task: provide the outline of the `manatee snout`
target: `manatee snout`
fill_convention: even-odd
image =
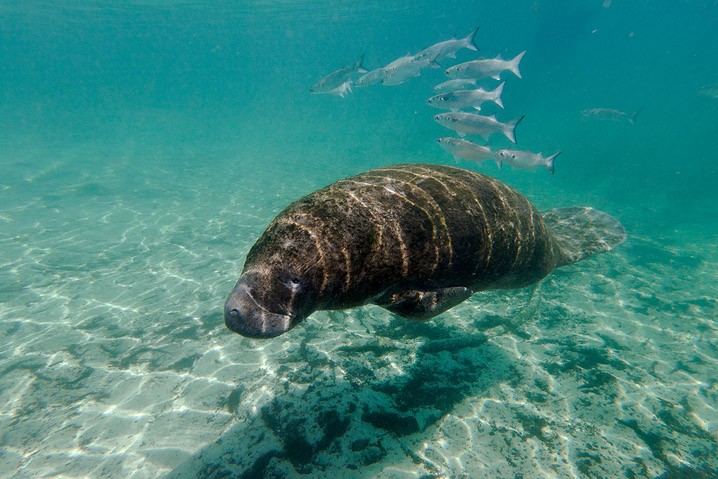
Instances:
[[[287,331],[293,326],[290,314],[274,313],[258,302],[257,296],[261,297],[261,293],[254,285],[251,277],[241,276],[225,304],[224,311],[225,324],[231,330],[243,336],[251,338],[270,338],[275,337]]]

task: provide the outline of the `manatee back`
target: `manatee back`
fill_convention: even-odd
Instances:
[[[534,283],[554,269],[560,255],[539,213],[526,197],[496,179],[467,170],[448,166],[427,164],[404,164],[375,169],[337,182],[307,197],[298,210],[320,220],[316,230],[326,244],[340,245],[341,255],[332,258],[333,274],[341,283],[331,290],[342,294],[333,298],[343,305],[351,298],[366,298],[369,292],[379,293],[393,283],[400,289],[408,284],[417,288],[470,287],[474,290],[523,287]],[[324,248],[324,257],[331,255],[331,248]]]
[[[295,201],[276,217],[248,254],[245,271],[289,270],[295,272],[316,289],[316,309],[337,309],[363,304],[382,294],[410,289],[429,290],[466,286],[473,291],[525,287],[543,278],[558,265],[568,263],[572,247],[559,248],[554,236],[563,236],[559,226],[552,235],[541,215],[526,197],[496,179],[467,170],[448,166],[427,164],[404,164],[380,168],[338,181]]]
[[[626,238],[626,231],[619,221],[607,214],[590,207],[568,207],[552,209],[542,213],[544,223],[553,235],[555,242],[562,254],[557,266],[561,266],[574,263],[596,254],[612,250],[624,242]]]

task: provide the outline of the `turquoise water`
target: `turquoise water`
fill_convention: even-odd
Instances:
[[[715,478],[718,472],[718,99],[705,88],[718,83],[718,4],[713,0],[669,2],[630,1],[400,2],[183,2],[135,0],[112,6],[106,1],[0,1],[0,476],[18,478],[354,477],[359,478]],[[457,165],[494,176],[525,193],[540,208],[590,204],[621,219],[630,237],[619,249],[555,272],[534,289],[482,293],[428,323],[410,323],[373,306],[315,314],[291,332],[269,341],[244,340],[224,327],[221,307],[240,273],[246,252],[269,222],[288,202],[347,175],[398,162],[457,163],[435,143],[450,132],[432,120],[437,111],[423,104],[435,84],[447,79],[435,68],[399,86],[356,88],[345,97],[309,94],[313,82],[363,55],[370,69],[448,38],[465,36],[478,25],[479,54],[464,49],[442,67],[481,56],[510,58],[526,49],[520,79],[507,75],[500,120],[527,115],[517,130],[518,148],[549,154],[560,150],[555,175],[460,160]],[[581,112],[592,107],[637,112],[636,125],[585,117]],[[506,148],[507,140],[492,136],[492,148]]]

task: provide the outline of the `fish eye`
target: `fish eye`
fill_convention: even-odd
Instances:
[[[294,285],[298,285],[302,282],[301,281],[298,277],[293,277],[291,280],[292,284]]]

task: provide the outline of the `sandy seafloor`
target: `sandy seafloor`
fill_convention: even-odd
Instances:
[[[421,324],[400,319],[375,306],[335,312],[318,312],[290,332],[267,342],[245,339],[224,328],[222,306],[239,275],[247,251],[274,215],[296,198],[347,175],[393,163],[422,161],[455,164],[433,141],[448,132],[430,120],[435,111],[421,104],[441,74],[390,91],[362,90],[344,99],[308,95],[308,85],[347,59],[345,43],[328,58],[309,52],[309,65],[261,63],[245,85],[239,71],[218,71],[211,42],[185,43],[184,30],[176,34],[181,48],[167,53],[168,64],[178,57],[177,82],[161,83],[166,65],[133,50],[113,54],[149,67],[126,76],[111,63],[85,63],[102,49],[79,41],[42,75],[33,76],[37,65],[20,63],[12,78],[30,78],[0,93],[0,478],[379,478],[383,479],[716,478],[718,469],[718,197],[715,192],[717,99],[695,93],[718,79],[706,61],[697,67],[673,51],[654,57],[644,53],[676,44],[670,31],[638,29],[633,42],[620,27],[612,45],[581,29],[576,55],[594,52],[591,62],[545,56],[546,50],[520,37],[504,49],[504,23],[485,21],[482,28],[486,55],[527,50],[523,80],[507,80],[503,117],[528,115],[519,128],[519,147],[550,153],[561,148],[555,175],[462,162],[458,165],[491,174],[524,192],[540,209],[587,204],[617,216],[627,228],[628,241],[616,250],[554,272],[535,288],[481,293],[432,321]],[[436,26],[424,38],[365,50],[372,67],[424,44],[469,31],[473,18],[460,25]],[[635,125],[582,119],[580,110],[591,107],[645,108]],[[294,23],[275,40],[297,56],[301,28]],[[201,69],[183,70],[194,56],[210,59]],[[216,50],[238,62],[245,58],[220,43]],[[638,58],[646,58],[645,70],[628,68]],[[398,34],[416,31],[402,23]],[[614,70],[615,60],[630,74]]]
[[[180,147],[94,144],[76,139],[81,146],[29,151],[9,164],[9,181],[3,181],[2,260],[0,381],[1,477],[104,477],[108,478],[193,477],[559,478],[656,477],[689,466],[709,475],[661,477],[714,477],[718,463],[718,324],[716,231],[703,216],[715,210],[713,203],[680,212],[657,196],[651,208],[612,205],[598,194],[561,198],[562,204],[592,201],[622,218],[630,238],[617,250],[555,272],[534,289],[481,293],[433,321],[413,324],[372,306],[337,312],[318,312],[291,332],[270,341],[245,340],[224,328],[221,305],[237,276],[246,251],[271,217],[293,198],[322,185],[310,176],[268,190],[278,171],[232,171],[233,158],[218,159],[215,167],[194,167]],[[499,172],[489,164],[479,169],[519,184],[537,180],[534,172]],[[531,197],[540,205],[555,205],[549,188]],[[229,152],[205,148],[207,157],[224,158]],[[129,162],[137,154],[149,155],[146,163]]]

